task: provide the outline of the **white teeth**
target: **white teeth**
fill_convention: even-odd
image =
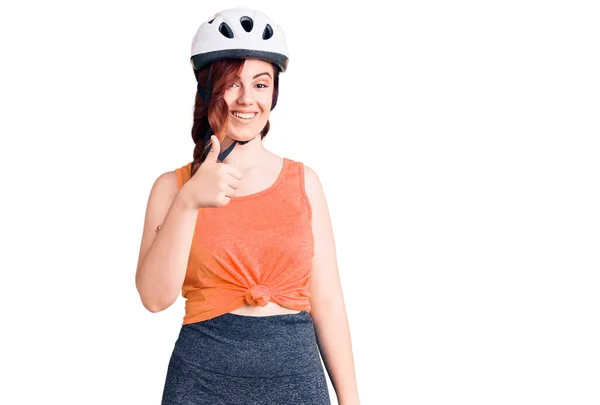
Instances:
[[[256,113],[246,113],[232,112],[232,116],[233,115],[239,118],[246,119],[251,119],[255,117]]]

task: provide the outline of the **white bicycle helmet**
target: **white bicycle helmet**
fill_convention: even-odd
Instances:
[[[218,12],[214,17],[200,26],[192,40],[191,61],[194,70],[198,70],[216,60],[229,58],[240,59],[256,58],[271,62],[278,66],[282,73],[286,70],[288,62],[288,49],[282,29],[269,18],[261,12],[244,8],[235,8]]]

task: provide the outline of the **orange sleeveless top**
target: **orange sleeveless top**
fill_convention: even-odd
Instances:
[[[274,184],[258,193],[232,198],[228,205],[215,208],[201,208],[198,214],[182,291],[185,302],[184,325],[213,318],[248,304],[265,306],[270,301],[291,309],[310,312],[310,294],[308,290],[314,253],[314,243],[311,222],[311,208],[304,186],[304,167],[302,163],[284,157],[283,168]],[[176,170],[178,191],[191,176],[191,162]]]

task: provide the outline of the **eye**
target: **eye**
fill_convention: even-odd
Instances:
[[[259,84],[256,85],[258,86],[263,86],[258,88],[265,88],[269,87],[267,85],[263,83],[259,83]]]

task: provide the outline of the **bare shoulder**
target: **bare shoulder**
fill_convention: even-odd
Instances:
[[[177,187],[177,175],[175,170],[171,170],[173,171],[168,171],[161,174],[156,178],[152,187],[151,193],[157,194],[167,198],[174,198],[178,192]]]
[[[304,165],[304,185],[305,193],[309,203],[313,228],[317,228],[329,223],[330,213],[324,189],[321,181],[315,170],[308,166]]]
[[[305,188],[307,196],[311,201],[311,202],[324,198],[324,192],[322,184],[319,177],[314,169],[304,164],[304,172]]]

